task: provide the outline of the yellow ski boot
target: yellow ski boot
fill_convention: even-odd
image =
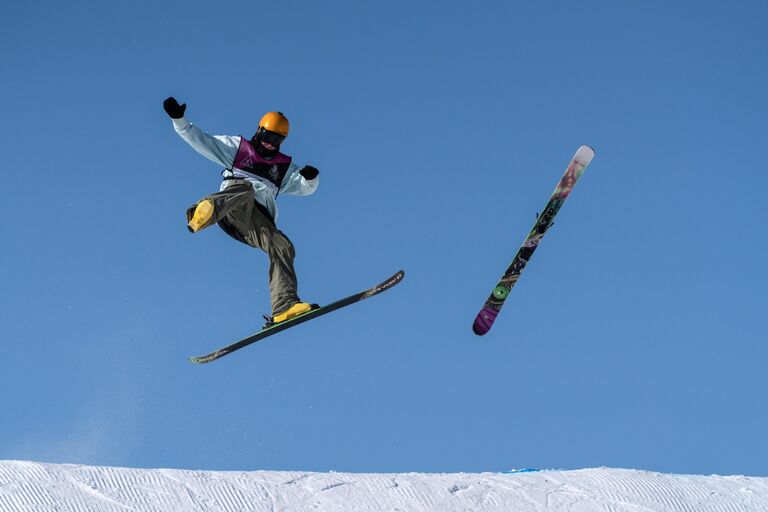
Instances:
[[[197,205],[192,216],[188,220],[188,229],[193,233],[197,232],[208,224],[212,217],[214,212],[214,207],[213,202],[209,199],[205,199]]]
[[[277,315],[272,318],[272,323],[277,324],[296,317],[313,309],[312,305],[308,303],[299,302],[290,307],[289,309]]]

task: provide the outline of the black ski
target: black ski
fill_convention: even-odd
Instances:
[[[342,299],[325,306],[317,308],[294,318],[263,329],[259,332],[204,356],[190,357],[189,360],[194,363],[208,363],[258,341],[289,328],[373,296],[378,294],[398,284],[404,277],[404,271],[399,271],[388,279],[371,288]]]

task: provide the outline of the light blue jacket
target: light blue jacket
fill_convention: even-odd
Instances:
[[[205,132],[185,118],[173,119],[174,128],[179,135],[199,153],[214,162],[225,167],[224,177],[236,177],[245,179],[250,182],[255,192],[255,199],[268,210],[276,223],[278,211],[276,203],[276,197],[278,193],[298,195],[309,195],[315,192],[319,184],[319,176],[307,181],[299,172],[301,168],[292,162],[279,188],[267,180],[233,167],[234,162],[243,137],[237,136],[219,135],[213,136]],[[224,190],[232,184],[232,180],[224,180],[221,185],[220,190]]]

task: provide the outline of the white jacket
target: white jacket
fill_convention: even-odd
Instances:
[[[268,210],[276,223],[278,211],[276,204],[276,197],[278,193],[298,195],[309,195],[315,192],[319,184],[319,176],[307,181],[299,172],[301,168],[292,162],[278,189],[273,183],[254,175],[233,167],[234,161],[241,143],[242,137],[238,136],[219,135],[213,136],[205,132],[185,118],[172,119],[176,132],[199,153],[214,162],[225,167],[223,177],[236,177],[245,179],[250,182],[255,192],[255,199]],[[232,184],[232,180],[224,180],[219,190],[223,190]]]

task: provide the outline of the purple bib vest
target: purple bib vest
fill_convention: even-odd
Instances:
[[[241,136],[241,141],[233,163],[233,173],[238,174],[237,170],[239,170],[273,184],[279,189],[291,163],[291,157],[279,152],[270,159],[266,159],[258,154],[251,141]]]

